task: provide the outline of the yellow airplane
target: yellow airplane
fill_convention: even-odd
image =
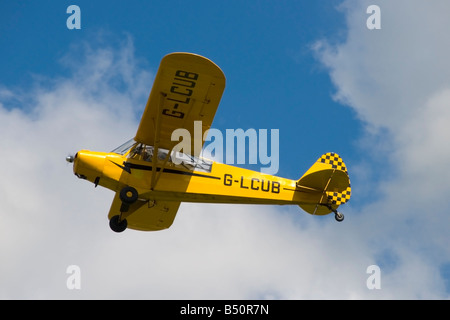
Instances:
[[[221,69],[207,58],[192,53],[173,53],[165,56],[161,62],[145,109],[135,137],[109,153],[81,150],[74,156],[67,156],[66,161],[73,164],[74,174],[78,177],[114,191],[115,195],[108,216],[111,229],[116,232],[121,232],[128,228],[145,231],[154,231],[169,228],[173,222],[181,202],[288,205],[298,205],[307,212],[314,215],[325,215],[333,212],[337,221],[342,221],[345,216],[336,209],[350,199],[351,191],[350,182],[346,166],[340,157],[335,153],[327,153],[321,156],[299,180],[292,180],[211,161],[200,156],[204,133],[210,128],[225,86],[225,77]],[[179,141],[172,141],[172,132],[180,127],[186,129],[191,133],[191,154],[186,154],[171,151]],[[194,124],[201,120],[201,135],[194,135]]]

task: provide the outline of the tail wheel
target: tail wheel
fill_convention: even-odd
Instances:
[[[325,206],[331,211],[335,214],[335,220],[339,222],[343,221],[344,219],[344,215],[340,212],[337,211],[337,209],[335,209],[329,204],[324,204],[324,206]]]
[[[109,224],[111,229],[115,232],[119,233],[124,231],[127,227],[127,220],[125,219],[121,220],[119,215],[118,215],[111,217]]]
[[[341,213],[337,211],[335,213],[335,219],[339,222],[343,221],[344,219],[344,215]]]
[[[120,192],[120,198],[123,203],[127,204],[131,204],[137,201],[138,199],[138,193],[136,189],[132,187],[128,186],[125,186]]]

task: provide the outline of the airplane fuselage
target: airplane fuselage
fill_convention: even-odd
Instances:
[[[83,150],[78,152],[74,160],[74,173],[79,177],[116,192],[121,190],[125,186],[132,186],[138,191],[140,200],[152,200],[156,199],[170,201],[221,203],[259,204],[294,204],[319,203],[323,194],[320,190],[298,190],[295,180],[287,179],[221,163],[211,162],[206,169],[198,170],[188,170],[172,163],[167,163],[163,166],[159,164],[155,169],[151,162],[133,159],[128,157],[113,153],[94,152]],[[156,187],[152,187],[152,183],[155,179],[154,174],[157,180]]]

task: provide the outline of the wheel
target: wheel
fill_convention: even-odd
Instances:
[[[120,198],[122,202],[127,204],[131,204],[137,201],[138,197],[138,193],[136,189],[132,187],[128,186],[125,186],[120,192]]]
[[[111,217],[109,224],[111,229],[115,232],[119,233],[124,231],[127,227],[127,221],[126,219],[120,220],[120,216],[118,215]]]
[[[335,219],[339,222],[343,221],[344,219],[344,215],[342,213],[338,212],[336,212],[335,215]]]

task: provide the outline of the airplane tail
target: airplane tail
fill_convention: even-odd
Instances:
[[[299,205],[302,209],[311,214],[320,215],[324,215],[333,212],[336,214],[336,219],[339,220],[338,215],[341,215],[343,220],[343,215],[337,212],[338,206],[345,203],[350,200],[351,192],[351,187],[348,172],[346,166],[340,156],[335,153],[326,153],[319,158],[312,166],[297,182],[297,188],[307,192],[320,192],[323,194],[317,204],[305,204]]]

